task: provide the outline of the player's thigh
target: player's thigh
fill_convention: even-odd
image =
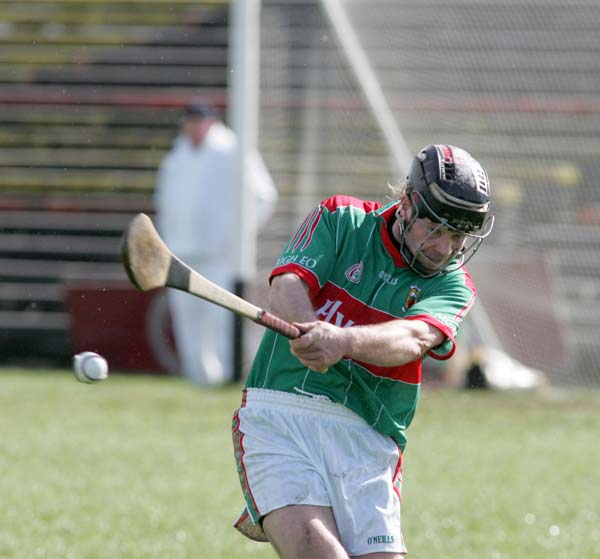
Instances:
[[[401,529],[401,503],[400,496],[401,474],[401,450],[393,440],[365,427],[348,425],[345,430],[350,439],[344,444],[349,445],[347,449],[336,447],[336,439],[325,445],[327,455],[328,493],[341,540],[351,556],[360,557],[383,553],[382,557],[392,557],[406,552]],[[343,433],[338,432],[336,438],[339,441],[343,440]]]
[[[348,559],[348,556],[340,542],[339,535],[331,508],[327,507],[310,505],[294,505],[281,508],[271,512],[264,517],[262,525],[265,532],[273,546],[281,557],[287,559],[293,559],[303,557],[310,557],[314,559]]]

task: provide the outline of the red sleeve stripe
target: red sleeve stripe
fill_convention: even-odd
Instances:
[[[289,246],[292,246],[296,241],[301,234],[305,227],[312,217],[314,213],[314,212],[318,210],[316,208],[311,214],[307,215],[303,222],[301,224],[297,229],[294,236],[292,238],[289,243]]]
[[[312,236],[314,229],[318,223],[322,214],[322,208],[321,206],[312,212],[307,220],[302,225],[300,234],[294,237],[294,243],[290,245],[290,252],[296,252],[300,246],[303,251],[308,245]]]
[[[467,303],[462,307],[456,315],[457,318],[463,318],[467,313],[474,303],[477,295],[476,287],[469,273],[463,267],[465,285],[472,293],[471,297]]]
[[[308,235],[304,243],[300,248],[300,252],[304,251],[310,244],[312,240],[314,232],[321,218],[323,208],[321,207],[314,220],[309,228]]]
[[[303,251],[307,248],[312,240],[313,234],[320,220],[322,213],[325,208],[333,213],[340,208],[351,206],[362,210],[365,212],[370,212],[379,209],[382,205],[378,202],[361,200],[350,196],[335,196],[325,200],[310,214],[306,218],[297,230],[294,236],[289,243],[289,251],[294,252],[298,250]]]
[[[458,318],[464,318],[474,303],[477,296],[473,293],[470,299],[465,306],[462,307],[459,312],[455,315],[457,319]]]

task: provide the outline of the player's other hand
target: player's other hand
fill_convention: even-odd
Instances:
[[[321,321],[294,323],[304,334],[298,338],[290,340],[291,353],[299,359],[306,366],[315,371],[325,373],[331,365],[335,364],[347,354],[346,339],[343,328]]]

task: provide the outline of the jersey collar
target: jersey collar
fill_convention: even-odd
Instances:
[[[400,201],[398,201],[391,205],[381,213],[381,217],[383,218],[384,224],[382,228],[382,241],[386,249],[392,258],[397,267],[406,267],[407,265],[400,251],[398,242],[392,237],[390,230],[392,225],[396,219],[395,215]]]

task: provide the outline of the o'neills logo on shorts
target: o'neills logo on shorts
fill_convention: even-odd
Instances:
[[[394,536],[390,535],[381,535],[377,536],[368,537],[367,541],[368,546],[369,545],[380,544],[393,544],[395,541]]]

